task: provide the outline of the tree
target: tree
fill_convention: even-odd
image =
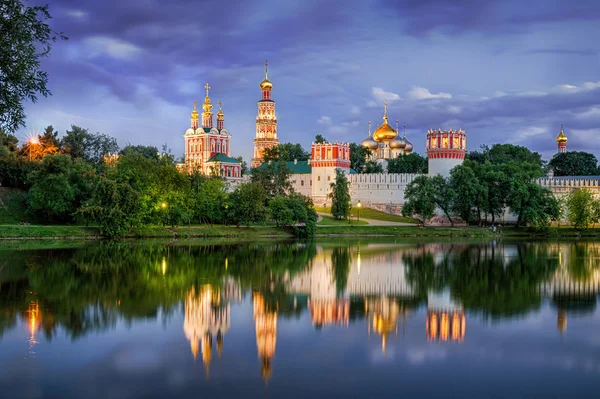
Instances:
[[[327,197],[331,199],[331,213],[334,218],[340,220],[348,218],[351,207],[351,199],[349,189],[349,183],[344,171],[338,168],[336,171],[336,181],[330,184],[331,190]]]
[[[315,143],[320,144],[328,143],[328,141],[320,134],[319,134],[315,136]]]
[[[304,150],[300,144],[284,143],[263,150],[263,159],[265,162],[272,161],[278,161],[282,160],[288,162],[296,160],[301,161],[305,161],[309,159],[310,155],[307,151]]]
[[[45,129],[42,135],[38,136],[39,141],[42,146],[54,147],[58,150],[60,145],[60,141],[58,138],[58,131],[55,131],[52,125],[48,125]]]
[[[205,179],[199,186],[193,197],[195,200],[195,210],[199,221],[212,224],[222,222],[224,219],[224,205],[228,199],[225,190],[225,184],[222,179],[214,178],[212,179]]]
[[[362,147],[359,143],[350,143],[350,153],[351,169],[359,173],[362,173],[366,162],[367,157],[370,157],[372,153],[370,149]]]
[[[279,195],[271,199],[268,206],[271,217],[276,223],[276,226],[292,228],[297,236],[309,237],[313,235],[317,219],[317,215],[313,207],[312,200],[309,198],[297,193],[291,193],[287,196],[283,196]]]
[[[420,174],[424,174],[428,173],[428,163],[427,158],[423,157],[416,153],[411,153],[407,155],[400,155],[396,158],[388,160],[387,169],[388,173],[403,173]]]
[[[482,195],[483,189],[472,168],[467,165],[460,165],[452,169],[450,177],[450,185],[455,193],[455,197],[453,202],[452,211],[463,219],[467,224],[471,221],[473,217],[475,206],[478,196]]]
[[[30,7],[25,5],[21,0],[1,0],[0,5],[0,62],[0,128],[12,133],[25,124],[24,102],[28,100],[36,103],[38,93],[45,97],[51,94],[47,87],[48,79],[47,73],[40,70],[40,59],[49,55],[53,44],[58,39],[68,39],[61,33],[54,32],[46,22],[51,18],[47,5]]]
[[[449,183],[449,180],[440,175],[436,175],[430,179],[433,186],[433,192],[434,194],[433,199],[438,208],[440,208],[450,222],[452,226],[454,226],[454,222],[451,216],[451,211],[454,207],[454,203],[455,193],[452,187]]]
[[[90,135],[87,129],[75,125],[71,125],[71,130],[67,130],[65,136],[61,140],[61,145],[65,153],[66,153],[72,156],[70,157],[84,159],[86,147],[86,145],[91,136]]]
[[[31,172],[28,177],[31,187],[28,193],[28,211],[34,214],[38,219],[50,222],[70,222],[74,220],[73,215],[83,202],[89,198],[89,189],[91,178],[91,167],[80,160],[72,160],[68,155],[61,154],[45,157],[41,163],[39,169]]]
[[[367,174],[372,173],[382,173],[384,172],[383,168],[381,164],[374,161],[369,161],[364,164],[362,172],[363,173]]]
[[[148,159],[154,160],[158,160],[158,150],[156,146],[134,145],[129,144],[123,148],[120,152],[121,155],[126,155],[134,153],[138,153]]]
[[[571,193],[567,201],[568,217],[569,221],[578,229],[587,228],[592,220],[593,214],[593,207],[594,199],[592,194],[589,190],[583,189],[579,189]]]
[[[76,215],[87,222],[97,222],[101,228],[103,234],[108,237],[115,237],[125,235],[132,229],[141,225],[142,220],[140,196],[138,192],[132,188],[129,184],[121,183],[100,175],[93,185],[93,191],[92,198],[77,210]]]
[[[17,151],[19,139],[15,136],[12,134],[8,133],[1,128],[0,129],[0,150],[2,147],[6,148],[6,151],[11,153],[15,153]]]
[[[403,216],[412,217],[416,214],[424,219],[430,219],[434,216],[436,207],[435,198],[435,188],[432,179],[426,175],[418,176],[406,186],[404,200],[404,204],[402,208],[402,212]]]
[[[253,169],[252,172],[251,181],[260,185],[264,188],[268,199],[278,195],[284,195],[292,190],[292,186],[290,180],[291,171],[287,166],[285,160],[279,160],[278,162],[272,161]]]
[[[259,183],[253,182],[240,184],[230,195],[230,201],[233,205],[230,209],[230,216],[232,220],[238,227],[242,224],[248,225],[255,223],[263,222],[266,218],[267,210],[265,203],[267,199],[267,194],[264,188]]]
[[[592,153],[572,151],[574,152],[570,152],[560,153],[554,156],[547,166],[552,169],[555,176],[586,176],[595,175],[599,173],[597,158]]]
[[[239,157],[234,158],[240,162],[241,168],[240,172],[242,176],[248,172],[248,166],[246,161],[244,161],[242,156],[237,156]]]

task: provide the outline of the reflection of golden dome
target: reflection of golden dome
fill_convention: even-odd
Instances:
[[[556,139],[557,142],[560,143],[567,143],[568,139],[564,132],[563,128],[561,125],[561,129],[559,134]]]
[[[384,123],[374,132],[373,137],[375,141],[380,142],[389,142],[397,136],[397,131],[391,127],[388,123],[388,119],[387,114],[384,118]]]
[[[262,378],[266,381],[268,381],[272,373],[271,360],[271,359],[267,357],[263,357],[262,360],[261,372]]]

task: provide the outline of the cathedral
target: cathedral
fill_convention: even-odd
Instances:
[[[219,176],[230,179],[242,179],[241,162],[230,157],[230,145],[231,135],[224,125],[224,115],[221,101],[219,101],[219,109],[217,115],[217,126],[213,127],[213,115],[211,111],[213,107],[209,94],[210,87],[208,82],[205,86],[206,94],[202,108],[202,125],[199,124],[199,115],[196,100],[191,115],[191,125],[184,134],[185,146],[185,161],[180,167],[191,173],[196,171],[206,175]]]

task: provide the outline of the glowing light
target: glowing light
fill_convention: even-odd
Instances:
[[[27,312],[29,316],[29,326],[30,337],[28,341],[30,346],[30,351],[32,351],[34,345],[38,343],[35,337],[35,333],[36,333],[39,326],[40,316],[38,301],[30,303],[29,308]]]
[[[165,257],[163,257],[161,265],[162,272],[163,276],[166,274],[167,264]]]
[[[167,207],[167,203],[166,202],[162,202],[161,205],[161,206],[163,209]]]
[[[225,268],[227,271],[228,267],[228,259],[226,256],[225,263]]]

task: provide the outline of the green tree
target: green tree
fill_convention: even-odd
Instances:
[[[93,184],[93,193],[91,199],[88,201],[77,210],[76,215],[87,222],[97,222],[101,228],[103,234],[108,237],[118,237],[126,234],[134,228],[141,226],[142,222],[142,206],[139,193],[128,184],[119,182],[100,175]]]
[[[594,208],[594,199],[592,193],[586,189],[579,189],[571,193],[567,201],[568,217],[569,221],[578,229],[587,228],[592,220]]]
[[[268,207],[271,218],[275,221],[277,226],[292,228],[297,236],[301,236],[308,237],[313,235],[317,219],[317,215],[313,207],[312,200],[309,198],[297,193],[291,193],[286,196],[278,195],[271,199]]]
[[[230,208],[230,219],[238,226],[244,224],[249,226],[252,223],[258,223],[266,221],[267,209],[265,205],[267,198],[267,193],[261,184],[254,182],[240,184],[230,195],[230,202],[235,205]]]
[[[64,152],[70,155],[71,157],[76,158],[84,159],[85,155],[86,147],[87,142],[89,141],[91,136],[87,129],[75,125],[71,125],[71,130],[67,130],[65,136],[62,137],[61,142],[61,146]]]
[[[12,153],[13,153],[17,152],[18,148],[18,143],[19,141],[17,137],[12,134],[8,133],[1,128],[0,129],[0,150],[3,146],[5,148],[7,152]]]
[[[388,173],[400,173],[423,174],[428,174],[428,163],[427,158],[423,157],[416,153],[412,153],[407,155],[400,155],[396,158],[388,160],[387,169]]]
[[[350,143],[350,153],[351,169],[359,173],[363,173],[366,162],[367,157],[371,156],[372,153],[370,149],[362,147],[359,143]]]
[[[305,161],[309,159],[310,155],[307,151],[304,150],[300,144],[284,143],[270,148],[265,148],[263,152],[263,159],[265,162],[272,161],[278,161],[282,160],[288,162],[296,160],[301,161]]]
[[[597,158],[592,153],[574,151],[570,152],[560,153],[554,156],[549,162],[548,167],[552,169],[555,176],[587,176],[599,174]]]
[[[0,128],[12,133],[25,124],[24,102],[28,100],[36,103],[38,94],[46,97],[51,94],[47,87],[48,79],[48,74],[40,69],[40,59],[49,56],[53,43],[58,39],[68,39],[62,33],[54,32],[46,21],[52,19],[47,6],[35,6],[31,7],[24,4],[22,0],[1,0],[0,5],[0,67]]]
[[[384,172],[383,168],[381,164],[374,161],[369,161],[364,164],[362,172],[363,173],[367,174],[372,173],[382,173]]]
[[[234,158],[240,162],[241,168],[240,172],[242,176],[248,172],[248,166],[246,161],[244,161],[242,156],[237,156],[239,157]]]
[[[134,145],[129,144],[123,148],[120,152],[121,155],[126,155],[134,153],[142,154],[141,155],[148,159],[154,160],[158,160],[159,156],[158,157],[159,152],[156,146]]]
[[[331,213],[334,218],[340,220],[348,218],[350,214],[351,204],[351,199],[349,189],[349,183],[344,171],[338,168],[336,170],[336,181],[330,184],[331,190],[327,197],[331,199]]]
[[[440,175],[437,175],[431,178],[431,184],[433,185],[434,201],[438,208],[440,208],[444,214],[450,222],[452,226],[454,226],[454,222],[452,218],[452,210],[454,207],[454,201],[456,195],[452,187],[449,182],[449,180]]]
[[[347,285],[348,277],[350,270],[350,252],[349,248],[344,246],[345,247],[337,247],[333,248],[331,258],[332,263],[333,275],[335,281],[336,287],[336,295],[342,295],[346,289]]]
[[[91,167],[78,160],[73,160],[67,155],[60,154],[45,157],[41,163],[39,169],[32,171],[27,178],[31,186],[28,195],[28,211],[41,220],[49,222],[70,222],[74,220],[73,216],[82,203],[90,197],[89,188],[92,174]]]
[[[212,224],[215,223],[221,223],[224,219],[224,205],[227,201],[227,195],[225,191],[225,183],[220,179],[214,178],[212,179],[205,179],[198,187],[193,196],[195,199],[195,209],[199,221]]]
[[[411,217],[417,215],[426,220],[431,218],[435,215],[436,204],[435,200],[436,198],[435,187],[431,178],[425,175],[418,176],[406,186],[404,200],[404,204],[402,208],[402,213],[404,216]]]
[[[315,136],[315,143],[320,144],[328,143],[328,141],[320,134],[319,134]]]
[[[449,183],[455,194],[455,196],[452,207],[452,211],[463,219],[468,224],[473,218],[474,212],[478,198],[482,194],[484,189],[477,178],[472,168],[467,165],[460,165],[452,169]]]
[[[291,171],[284,160],[276,161],[271,161],[256,168],[252,169],[251,181],[260,185],[264,188],[268,199],[278,195],[284,195],[292,190],[292,185],[290,179]]]
[[[53,126],[49,124],[44,130],[43,134],[38,137],[39,141],[42,146],[49,147],[53,147],[58,150],[60,146],[60,141],[58,138],[58,131],[54,130]]]

